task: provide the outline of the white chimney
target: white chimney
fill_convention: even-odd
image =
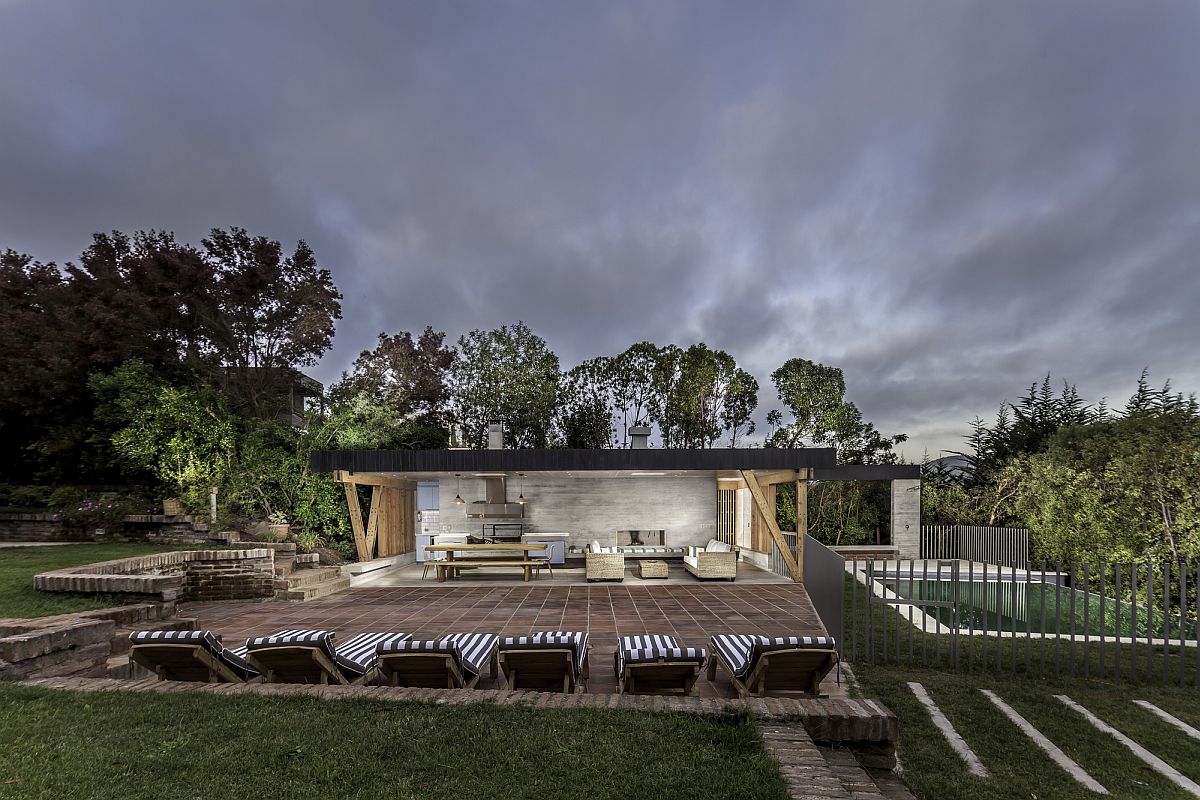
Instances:
[[[630,449],[648,449],[651,430],[650,426],[634,426],[629,429],[630,443]]]
[[[502,422],[491,422],[488,427],[488,449],[504,449],[504,428]]]

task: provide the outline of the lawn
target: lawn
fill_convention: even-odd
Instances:
[[[171,546],[143,544],[86,544],[45,547],[0,548],[0,618],[31,618],[120,605],[127,600],[107,595],[82,595],[40,592],[34,589],[32,581],[34,575],[46,571],[96,562],[179,549]]]
[[[979,691],[983,687],[994,691],[1117,797],[1181,798],[1190,796],[1145,765],[1115,739],[1092,728],[1083,718],[1053,697],[1064,693],[1192,779],[1200,782],[1200,741],[1189,739],[1176,729],[1133,703],[1135,699],[1148,700],[1194,727],[1200,727],[1200,708],[1194,687],[1140,686],[1094,680],[1039,681],[1027,675],[955,674],[921,667],[859,665],[855,669],[863,695],[882,701],[900,717],[899,753],[905,782],[918,798],[995,798],[1095,798],[1049,759]],[[908,681],[920,682],[993,775],[987,779],[974,778],[933,725],[929,716],[906,685]]]
[[[76,693],[0,684],[0,797],[111,798],[193,798],[254,797],[291,798],[535,798],[539,800],[615,797],[786,798],[786,791],[774,762],[764,753],[754,721],[742,716],[715,717],[590,709],[564,710],[473,704],[459,707],[363,700],[327,701],[304,697],[221,696],[189,694]]]

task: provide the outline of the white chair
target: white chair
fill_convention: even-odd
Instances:
[[[469,534],[455,533],[450,534],[437,534],[433,538],[432,544],[436,545],[451,544],[466,544],[468,541]],[[446,560],[448,554],[444,551],[434,551],[426,553],[426,558],[423,563],[422,580],[426,577],[431,569],[436,566],[435,562]]]

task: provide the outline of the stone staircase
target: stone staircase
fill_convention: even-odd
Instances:
[[[303,602],[330,595],[350,587],[350,577],[344,576],[339,567],[321,567],[317,554],[302,554],[296,556],[290,563],[286,561],[276,563],[275,598],[281,600]]]

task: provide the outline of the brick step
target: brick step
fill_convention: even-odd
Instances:
[[[286,586],[278,588],[295,589],[304,588],[341,578],[341,569],[336,567],[326,567],[318,569],[306,569],[300,572],[293,573],[286,577]]]
[[[276,599],[292,601],[307,601],[330,595],[350,587],[350,579],[346,577],[339,577],[334,579],[302,587],[276,591],[275,595]]]
[[[844,747],[821,746],[819,749],[829,769],[840,783],[843,789],[852,797],[877,797],[881,800],[916,800],[892,769],[880,767],[872,763],[880,758],[868,752],[856,752]]]
[[[196,618],[171,618],[171,619],[155,620],[120,627],[116,629],[111,640],[111,651],[114,656],[127,653],[130,645],[129,638],[130,633],[136,631],[171,630],[196,630]]]

